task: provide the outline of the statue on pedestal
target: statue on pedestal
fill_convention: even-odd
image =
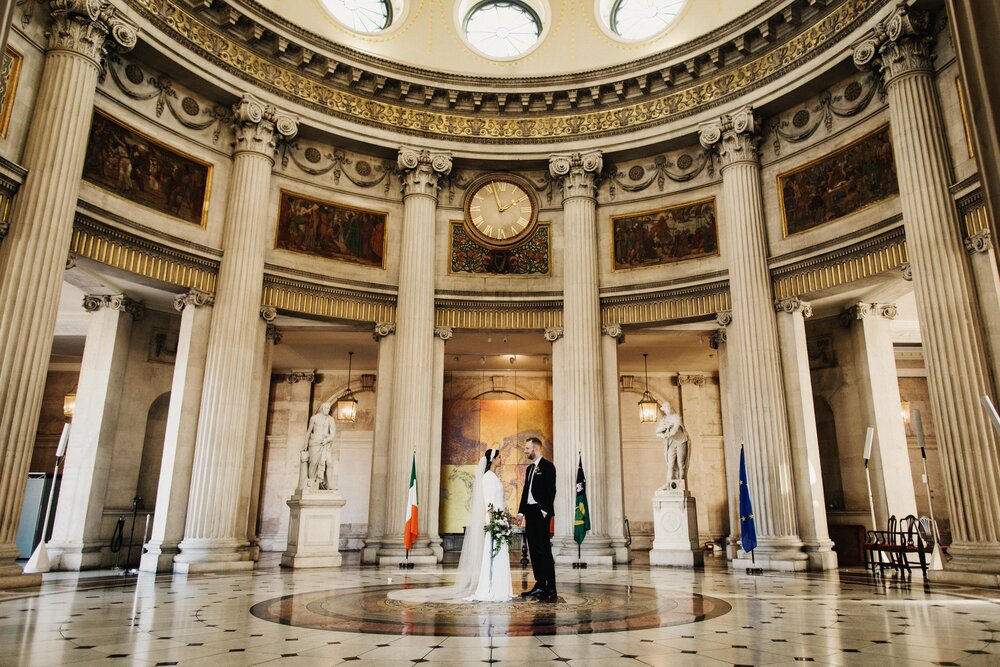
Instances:
[[[316,480],[319,490],[336,490],[337,486],[335,474],[334,439],[336,432],[336,424],[334,418],[330,415],[331,403],[325,402],[320,407],[319,411],[310,418],[306,437],[308,445],[308,480]]]
[[[664,441],[664,452],[667,468],[667,487],[675,488],[671,486],[673,482],[685,482],[688,470],[689,436],[678,413],[673,412],[671,405],[667,400],[660,407],[663,416],[656,425],[656,435]]]

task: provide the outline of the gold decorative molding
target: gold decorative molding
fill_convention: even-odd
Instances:
[[[714,318],[717,311],[731,309],[728,282],[719,282],[706,285],[640,295],[605,297],[601,300],[601,319],[603,325],[615,324],[626,325],[660,323],[695,319]]]
[[[441,327],[445,326],[457,329],[543,330],[561,327],[563,320],[562,305],[561,301],[534,302],[510,302],[438,301],[436,305],[435,325]]]
[[[217,262],[181,252],[104,225],[99,222],[78,214],[74,222],[74,228],[69,252],[78,257],[89,259],[111,267],[170,284],[214,294],[218,267]]]
[[[909,260],[902,226],[849,247],[772,270],[773,292],[776,300],[805,295],[841,286],[886,272],[901,269]]]
[[[265,274],[262,303],[282,311],[329,319],[368,322],[395,322],[396,310],[394,295],[374,293],[312,284]]]
[[[983,196],[982,188],[978,188],[973,192],[960,198],[957,203],[962,221],[963,229],[965,237],[971,237],[982,232],[990,230],[990,223],[987,210]]]

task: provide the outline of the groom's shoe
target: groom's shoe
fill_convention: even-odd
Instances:
[[[536,585],[535,587],[528,591],[523,592],[519,595],[523,598],[530,598],[539,596],[545,593],[545,589],[542,588]]]
[[[553,589],[549,589],[542,592],[536,599],[542,602],[556,602],[558,598],[557,592]]]

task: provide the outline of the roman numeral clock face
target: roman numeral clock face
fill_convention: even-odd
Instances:
[[[466,228],[473,237],[488,246],[500,248],[509,248],[526,240],[534,230],[537,220],[538,205],[534,194],[529,191],[530,185],[520,183],[510,176],[491,176],[477,181],[470,189],[465,208],[465,220]]]

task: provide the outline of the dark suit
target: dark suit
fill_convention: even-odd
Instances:
[[[552,592],[556,591],[555,571],[550,541],[550,520],[554,513],[554,503],[556,492],[556,468],[552,463],[540,457],[527,470],[518,511],[525,517],[525,533],[536,586]],[[529,483],[532,497],[536,503],[529,503]]]

